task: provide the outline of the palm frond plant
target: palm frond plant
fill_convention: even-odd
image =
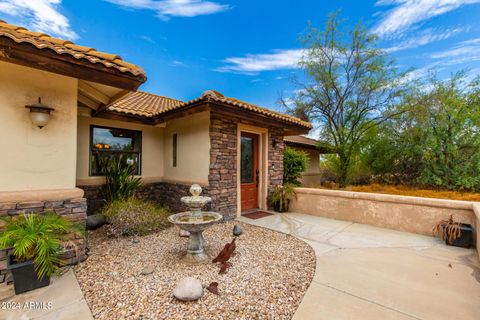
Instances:
[[[103,158],[101,164],[105,173],[106,183],[104,189],[104,196],[108,203],[110,203],[116,200],[125,200],[132,197],[137,189],[141,186],[142,183],[141,178],[134,176],[135,166],[131,164],[125,155],[121,155],[116,157]]]
[[[270,200],[274,207],[276,211],[280,212],[284,212],[288,211],[290,201],[294,198],[296,199],[296,193],[294,189],[294,185],[287,183],[283,185],[276,186],[270,196]]]
[[[472,240],[472,229],[471,225],[466,224],[459,222],[454,221],[453,216],[454,215],[450,215],[448,219],[442,220],[437,223],[433,229],[433,234],[441,237],[448,245],[452,245],[464,247],[470,247]]]
[[[34,268],[37,276],[39,280],[50,276],[59,271],[62,261],[59,257],[63,247],[64,236],[74,230],[72,222],[63,218],[52,212],[48,212],[44,214],[24,214],[19,216],[2,218],[6,222],[5,231],[0,233],[0,249],[4,249],[11,248],[11,252],[16,263],[21,263],[26,261],[33,260]]]

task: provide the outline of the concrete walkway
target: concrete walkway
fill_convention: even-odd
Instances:
[[[240,217],[240,221],[268,228],[296,236],[310,244],[315,251],[317,264],[314,278],[294,317],[295,320],[322,319],[383,319],[480,319],[480,265],[476,251],[472,250],[445,246],[442,241],[429,237],[359,224],[294,213],[274,215],[256,220]]]
[[[21,294],[0,302],[2,307],[0,311],[0,320],[28,320],[32,319],[45,320],[94,320],[72,269],[70,269],[60,277],[54,277],[49,286]]]

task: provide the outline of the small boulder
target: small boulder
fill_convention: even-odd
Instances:
[[[97,214],[93,215],[91,215],[87,216],[86,225],[87,229],[90,230],[94,230],[104,225],[106,221],[104,217],[104,216]]]
[[[153,273],[154,269],[154,267],[152,266],[148,266],[146,267],[141,271],[141,275],[148,275]]]
[[[180,229],[180,234],[179,232],[180,237],[188,237],[190,236],[190,232],[186,231],[187,230]]]
[[[235,224],[233,230],[233,234],[234,236],[238,236],[242,234],[243,231],[242,230],[240,225],[239,224]]]
[[[191,277],[187,277],[180,280],[177,284],[173,291],[174,297],[182,301],[193,301],[201,298],[204,292],[200,280]]]

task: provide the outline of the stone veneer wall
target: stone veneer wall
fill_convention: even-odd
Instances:
[[[0,216],[13,216],[25,213],[43,213],[47,211],[53,211],[59,215],[74,222],[79,223],[85,222],[87,214],[87,199],[83,198],[74,198],[72,199],[50,201],[33,201],[11,202],[0,203]],[[73,264],[86,259],[85,244],[83,237],[73,233],[66,236],[72,244],[60,257],[68,264]],[[0,250],[0,283],[6,282],[11,282],[11,277],[10,273],[7,269],[7,250]],[[0,232],[3,228],[3,225],[0,225]]]
[[[239,118],[231,117],[227,117],[213,113],[211,113],[210,132],[210,137],[211,141],[209,182],[208,193],[212,198],[212,209],[219,212],[224,215],[225,219],[235,219],[237,210],[237,131],[238,123],[254,125],[248,121]],[[268,191],[271,192],[275,186],[283,184],[283,153],[284,149],[283,134],[282,130],[277,128],[269,128],[268,145],[268,170],[269,180]]]

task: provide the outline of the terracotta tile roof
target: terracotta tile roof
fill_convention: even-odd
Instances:
[[[140,116],[151,117],[173,110],[184,104],[184,102],[179,100],[169,98],[141,91],[134,92],[131,92],[120,99],[114,102],[107,107],[107,110]]]
[[[285,135],[284,140],[287,144],[298,145],[308,146],[311,147],[318,148],[319,142],[320,141],[300,135],[296,135],[294,136],[286,136]]]
[[[252,104],[233,98],[229,98],[224,96],[219,92],[212,90],[210,90],[203,93],[201,97],[190,101],[185,104],[190,104],[198,102],[203,100],[217,102],[237,107],[246,110],[273,118],[281,121],[290,123],[302,126],[310,129],[313,126],[308,122],[306,122],[298,118],[285,114],[278,112]]]
[[[238,100],[234,98],[227,98],[215,91],[210,90],[203,93],[199,98],[186,102],[139,91],[130,93],[108,106],[106,110],[148,117],[157,116],[173,110],[203,102],[215,102],[229,105],[276,119],[280,121],[286,122],[302,126],[309,129],[313,126],[309,123],[294,117],[264,108]]]
[[[0,37],[5,37],[9,38],[17,43],[29,43],[39,49],[50,49],[60,55],[67,54],[78,60],[84,59],[92,64],[101,64],[108,68],[113,68],[125,73],[129,73],[137,77],[146,78],[145,72],[140,67],[125,61],[118,55],[100,52],[93,48],[77,45],[69,41],[51,37],[48,35],[43,33],[30,31],[25,28],[13,25],[1,20],[0,21]]]

